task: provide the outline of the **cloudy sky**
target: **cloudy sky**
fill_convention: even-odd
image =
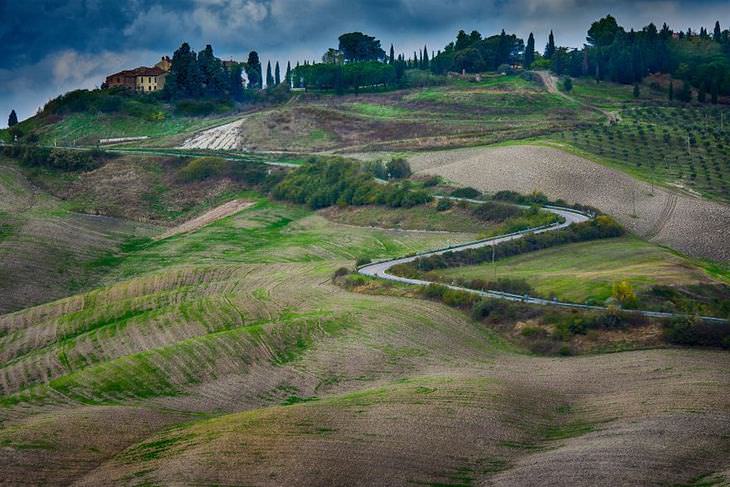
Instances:
[[[336,47],[339,34],[357,29],[377,36],[387,49],[392,42],[398,51],[409,53],[427,43],[432,50],[442,48],[461,29],[491,34],[503,28],[524,38],[531,32],[535,33],[538,47],[543,46],[549,29],[554,29],[558,45],[581,46],[589,23],[611,12],[623,26],[639,28],[652,21],[660,25],[665,22],[675,29],[712,27],[717,19],[726,27],[730,22],[730,2],[725,0],[342,0],[0,0],[0,45],[4,47],[0,60],[0,127],[5,125],[9,111],[14,108],[22,119],[31,115],[50,98],[71,89],[98,87],[106,74],[126,68],[154,64],[162,54],[170,54],[184,40],[198,50],[210,42],[219,57],[244,59],[249,50],[258,50],[263,60],[291,61],[319,58],[327,47]]]

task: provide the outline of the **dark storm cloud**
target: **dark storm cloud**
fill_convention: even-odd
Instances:
[[[503,28],[524,37],[534,31],[540,48],[549,29],[554,29],[560,45],[581,46],[590,22],[608,13],[614,14],[623,25],[639,28],[651,21],[661,24],[665,21],[675,28],[711,26],[716,19],[730,23],[730,2],[714,0],[621,0],[612,2],[593,0],[126,0],[0,0],[0,44],[3,48],[0,64],[0,123],[4,123],[4,114],[14,106],[22,117],[27,117],[49,98],[69,89],[99,85],[107,72],[141,64],[153,64],[159,55],[169,53],[184,40],[197,49],[211,42],[220,56],[243,58],[250,49],[257,49],[267,59],[316,59],[327,47],[336,46],[338,34],[352,30],[366,31],[381,38],[386,49],[392,41],[400,51],[410,52],[426,43],[435,50],[442,47],[461,29],[493,33]]]

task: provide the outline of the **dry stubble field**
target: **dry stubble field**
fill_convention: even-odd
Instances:
[[[484,191],[512,190],[524,193],[540,190],[550,197],[593,206],[615,217],[632,232],[690,255],[730,262],[730,208],[726,205],[676,193],[655,186],[652,192],[649,184],[640,182],[625,174],[551,147],[519,145],[517,146],[474,148],[415,154],[408,159],[416,173],[441,175],[462,185],[472,186]]]

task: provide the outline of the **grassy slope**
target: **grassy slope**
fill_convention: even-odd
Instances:
[[[333,270],[361,255],[384,257],[437,246],[444,237],[337,226],[306,210],[260,201],[257,205],[190,234],[125,247],[125,254],[101,262],[111,271],[106,288],[0,317],[0,385],[2,389],[0,442],[9,453],[0,462],[8,478],[50,484],[82,479],[92,485],[101,481],[163,483],[183,479],[191,483],[250,483],[263,478],[271,483],[310,484],[317,481],[339,483],[387,477],[394,482],[464,483],[521,472],[520,462],[547,451],[560,452],[598,427],[634,446],[635,418],[674,425],[683,408],[669,392],[674,375],[664,377],[649,391],[645,381],[657,370],[686,362],[686,404],[706,404],[686,431],[723,431],[724,425],[712,423],[712,410],[724,404],[718,374],[727,367],[712,353],[613,356],[608,362],[592,358],[579,364],[514,355],[502,342],[458,312],[435,303],[401,297],[351,294],[328,282]],[[668,438],[655,439],[675,446],[641,457],[671,464],[699,452],[716,451],[723,442],[713,435],[696,442],[683,441],[682,431],[672,431]],[[717,455],[711,454],[677,474],[654,468],[621,470],[621,462],[590,470],[599,478],[623,474],[636,481],[636,472],[658,472],[662,479],[687,479],[723,466]],[[600,437],[591,439],[584,462],[605,465]],[[625,404],[619,407],[598,407],[590,401],[599,379],[612,399],[597,404]],[[615,389],[616,374],[630,368],[634,382]],[[225,468],[211,468],[206,463],[212,452]],[[111,418],[124,418],[124,433]],[[536,369],[548,375],[530,380]]]
[[[707,282],[711,277],[682,257],[663,248],[632,237],[626,237],[606,241],[586,242],[562,246],[501,260],[497,266],[497,276],[526,279],[541,295],[548,296],[554,295],[563,300],[578,302],[593,300],[601,302],[611,296],[612,285],[617,281],[628,280],[636,291],[643,291],[656,284],[679,285]],[[494,271],[490,263],[449,269],[434,272],[441,278],[491,279]]]
[[[7,312],[74,293],[93,285],[101,275],[96,270],[88,267],[90,263],[118,247],[125,239],[150,235],[157,230],[154,226],[115,218],[84,215],[72,212],[73,203],[56,198],[34,187],[15,164],[7,160],[0,160],[0,271],[0,313]]]

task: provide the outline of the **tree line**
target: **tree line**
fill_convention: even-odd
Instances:
[[[697,93],[697,99],[701,102],[710,101],[717,104],[719,95],[730,95],[730,30],[722,30],[720,23],[716,22],[712,33],[703,27],[697,32],[691,30],[674,32],[665,23],[660,30],[653,22],[638,31],[620,26],[614,17],[609,15],[591,24],[587,34],[586,43],[581,50],[555,46],[552,34],[544,55],[525,53],[525,59],[534,55],[532,66],[552,69],[556,74],[576,77],[591,76],[598,82],[603,80],[627,84],[638,84],[651,74],[667,74],[682,84],[675,87],[673,83],[667,87],[668,98],[683,101],[692,101],[692,87]]]
[[[281,85],[284,80],[288,83],[291,74],[291,64],[288,63],[283,77],[278,60],[273,69],[270,60],[267,65],[265,79],[263,68],[257,51],[250,51],[246,62],[224,61],[214,55],[213,47],[209,44],[197,54],[188,43],[183,43],[173,54],[170,71],[166,79],[163,96],[168,99],[194,99],[205,98],[222,100],[227,99],[242,101],[247,98],[246,89],[253,90],[261,89],[265,86],[271,88]],[[244,82],[244,74],[248,82]]]

